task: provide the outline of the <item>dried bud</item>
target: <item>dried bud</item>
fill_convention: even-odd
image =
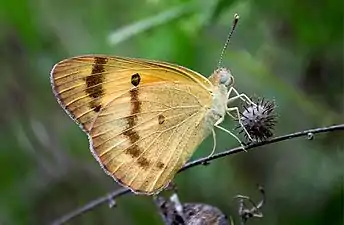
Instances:
[[[243,127],[240,126],[236,127],[241,129],[240,133],[244,133],[246,139],[249,139],[248,133],[253,140],[254,141],[263,141],[273,136],[273,130],[276,123],[276,115],[274,111],[275,109],[275,105],[273,101],[269,101],[262,99],[256,102],[254,106],[253,104],[246,106],[248,105],[243,106],[244,110],[241,114],[241,118],[240,119]],[[248,132],[245,132],[245,128],[246,130]]]
[[[185,203],[184,205],[183,203],[184,213],[186,216],[187,220],[186,224],[189,225],[229,225],[226,215],[217,208],[213,206],[205,204],[197,203]]]
[[[176,198],[174,197],[170,199],[166,199],[160,196],[155,197],[155,202],[159,209],[160,209],[160,213],[166,225],[229,225],[226,215],[217,208],[213,206],[205,204],[199,203],[185,203],[181,204],[178,199],[175,203]]]

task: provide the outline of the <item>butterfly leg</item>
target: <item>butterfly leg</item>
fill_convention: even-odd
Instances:
[[[242,123],[240,116],[240,113],[238,107],[230,107],[232,108],[227,108],[227,109],[226,113],[235,119],[237,119],[240,125],[243,129],[247,136],[251,141],[255,141],[254,140],[250,135],[246,128],[245,127]],[[235,117],[229,112],[231,112],[234,111],[236,113],[237,117]]]
[[[213,148],[212,151],[208,157],[208,158],[212,156],[215,152],[216,148],[216,134],[214,129],[212,129],[213,144]]]
[[[245,150],[246,152],[245,147],[242,143],[240,139],[234,134],[228,130],[218,125],[221,124],[224,120],[223,116],[222,118],[219,119],[214,125],[214,127],[218,128],[224,131],[234,137],[240,144],[244,151]],[[212,129],[213,143],[214,143],[212,151],[208,157],[206,158],[209,158],[214,155],[216,148],[216,134],[214,129]]]
[[[242,148],[243,148],[246,152],[245,147],[239,138],[234,134],[230,131],[224,128],[219,125],[220,124],[224,121],[224,117],[220,118],[214,125],[214,127],[215,127],[222,130],[223,131],[229,134],[237,140],[240,144]]]
[[[236,139],[240,144],[243,150],[246,151],[246,150],[244,145],[238,137],[230,131],[218,125],[214,125],[215,127],[222,130],[223,131],[227,133]]]
[[[240,114],[238,107],[228,107],[229,104],[238,99],[239,99],[246,103],[246,104],[255,105],[256,107],[256,104],[246,95],[242,93],[241,94],[233,87],[231,87],[228,92],[227,94],[227,98],[226,113],[231,117],[238,120],[238,121],[240,125],[243,129],[247,136],[251,141],[254,141],[242,123],[240,117],[241,117]],[[237,117],[233,116],[230,112],[234,112],[233,111],[235,112]],[[230,96],[233,91],[235,95],[234,97],[230,97]]]
[[[230,87],[230,88],[227,94],[227,105],[238,99],[239,99],[248,104],[252,104],[256,106],[256,104],[246,95],[242,93],[239,93],[234,87]],[[235,96],[230,98],[230,96],[232,93],[233,91],[235,95]]]
[[[216,134],[214,129],[212,129],[213,144],[213,148],[211,153],[209,154],[207,158],[209,158],[213,155],[214,155],[216,148]],[[224,121],[222,120],[224,119],[221,120],[220,118],[220,122]]]

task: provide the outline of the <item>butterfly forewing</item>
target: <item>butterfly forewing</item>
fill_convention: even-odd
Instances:
[[[53,69],[51,75],[52,86],[56,96],[63,107],[88,135],[93,154],[108,174],[112,176],[123,185],[129,187],[134,191],[148,194],[155,193],[168,184],[178,170],[188,160],[195,149],[209,132],[204,125],[204,119],[207,112],[212,103],[211,88],[209,81],[198,74],[188,69],[170,64],[153,61],[114,57],[100,56],[83,56],[65,60],[57,64]]]

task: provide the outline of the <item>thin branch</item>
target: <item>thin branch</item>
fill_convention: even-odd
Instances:
[[[111,202],[117,197],[122,196],[122,195],[131,193],[131,191],[130,190],[125,188],[121,188],[106,195],[90,202],[83,206],[65,215],[59,219],[53,222],[52,225],[56,225],[63,224],[67,222],[73,218],[85,213],[98,206],[107,202]]]
[[[310,134],[315,135],[313,134],[319,133],[330,132],[335,131],[344,130],[344,124],[339,124],[341,125],[334,125],[329,127],[317,128],[298,132],[285,135],[273,138],[272,139],[250,144],[245,147],[245,150],[247,150],[266,145],[278,142],[280,142],[294,138],[305,136],[310,136]],[[210,157],[205,157],[192,161],[188,163],[182,168],[178,171],[178,173],[195,166],[203,164],[213,160],[219,158],[241,152],[245,151],[240,147],[238,147],[229,150],[223,151],[213,155]]]
[[[126,194],[133,193],[129,189],[121,188],[95,200],[94,200],[79,208],[54,221],[52,224],[57,225],[65,223],[73,218],[83,214],[88,211],[104,203],[113,201],[113,199]],[[256,143],[253,143],[246,146],[246,150],[252,149],[270,144],[287,140],[294,138],[306,136],[313,136],[314,134],[321,133],[337,131],[344,131],[344,123],[339,125],[334,125],[329,127],[317,128],[289,134],[273,138],[272,139]],[[193,167],[207,163],[215,159],[245,151],[241,147],[237,147],[232,149],[221,152],[215,154],[210,157],[204,157],[190,162],[184,165],[178,172],[179,173]]]

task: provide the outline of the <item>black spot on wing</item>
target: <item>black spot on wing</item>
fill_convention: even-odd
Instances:
[[[135,87],[139,85],[141,78],[139,74],[137,73],[136,73],[132,75],[131,80],[132,85],[136,86]]]

